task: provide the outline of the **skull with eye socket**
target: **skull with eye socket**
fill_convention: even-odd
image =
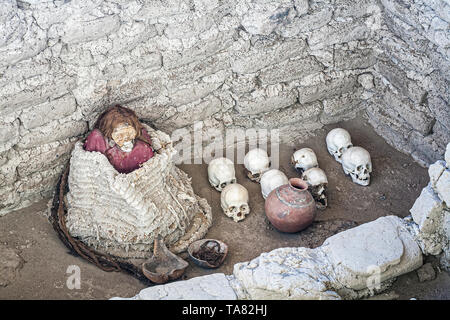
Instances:
[[[330,154],[334,157],[337,162],[342,163],[342,157],[344,152],[350,148],[354,146],[351,141],[351,137],[348,131],[342,128],[333,129],[327,134],[326,139],[327,149]]]
[[[217,158],[211,161],[208,166],[208,179],[210,183],[217,191],[221,192],[227,185],[231,184],[236,183],[235,171],[233,162],[227,158],[221,157],[222,158]]]
[[[317,157],[314,151],[310,148],[303,148],[294,152],[291,158],[291,162],[294,166],[297,172],[301,174],[308,169],[318,167],[318,162]]]
[[[342,166],[344,171],[346,175],[350,175],[354,183],[364,186],[368,186],[370,183],[370,174],[372,171],[372,166],[371,159],[370,155],[368,151],[361,147],[353,147],[346,150],[342,157]]]
[[[232,218],[236,222],[243,220],[250,212],[248,191],[240,184],[235,183],[227,185],[222,191],[221,196],[221,206],[226,216]]]

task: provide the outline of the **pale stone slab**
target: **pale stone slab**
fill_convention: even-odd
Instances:
[[[0,120],[0,152],[3,152],[8,150],[15,144],[16,144],[19,139],[19,121],[17,120],[12,123],[4,123],[4,122]]]
[[[76,101],[72,95],[67,95],[63,97],[49,102],[45,102],[41,104],[31,107],[27,109],[21,114],[20,119],[23,125],[27,129],[32,129],[43,125],[53,120],[60,119],[73,113],[76,109]]]
[[[444,253],[441,258],[441,265],[448,271],[450,271],[450,240],[449,242],[450,236],[450,211],[445,210],[447,211],[444,211],[443,226],[442,230],[447,240],[443,249]]]
[[[450,143],[448,143],[446,149],[445,155],[444,156],[447,168],[450,168]]]
[[[394,216],[382,217],[376,220],[337,234],[327,239],[321,247],[329,259],[333,266],[335,281],[345,287],[355,290],[361,290],[368,287],[370,281],[376,280],[382,282],[413,270],[422,265],[422,253],[419,247],[403,225],[402,219]]]
[[[401,258],[404,253],[403,244],[399,238],[395,227],[391,222],[386,219],[377,219],[376,221],[364,224],[358,227],[347,230],[337,234],[327,239],[323,245],[324,249],[329,255],[331,262],[335,265],[340,265],[344,266],[357,275],[367,275],[370,266],[378,266],[383,272],[392,265],[398,264]]]
[[[420,195],[416,200],[413,206],[410,210],[414,221],[419,227],[422,232],[433,232],[436,228],[432,222],[433,217],[437,217],[443,209],[443,204],[437,195],[433,190],[429,184],[428,186],[423,189]]]
[[[387,216],[328,238],[322,246],[314,249],[304,248],[281,248],[265,253],[250,261],[234,265],[233,275],[214,274],[145,289],[134,298],[155,300],[168,299],[247,299],[255,300],[266,299],[289,299],[293,300],[310,299],[328,299],[357,298],[377,292],[370,285],[379,283],[378,290],[382,290],[391,284],[395,277],[419,268],[423,263],[421,250],[407,229],[403,220],[395,216]]]
[[[440,199],[444,201],[448,208],[450,205],[450,169],[446,169],[442,174],[439,178],[439,179],[436,183],[436,190],[438,194]]]
[[[332,274],[329,268],[329,263],[323,253],[318,249],[311,249],[303,248],[284,248],[276,249],[270,252],[261,254],[260,256],[248,262],[235,264],[233,274],[247,293],[249,299],[255,300],[264,299],[287,299],[294,300],[313,299],[317,300],[330,299],[340,299],[341,297],[335,292],[330,289],[328,284],[333,282],[332,278],[327,276]]]
[[[147,288],[142,290],[138,295],[138,299],[147,300],[183,300],[187,299],[192,300],[236,300],[237,298],[235,293],[226,277],[224,273],[218,273],[194,278],[184,281],[178,281],[162,285]]]
[[[446,169],[446,165],[444,161],[442,160],[438,160],[437,162],[431,165],[430,166],[428,169],[429,176],[430,178],[430,182],[433,188],[436,189],[436,183],[439,179],[442,174],[445,170]]]

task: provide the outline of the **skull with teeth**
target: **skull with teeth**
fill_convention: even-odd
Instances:
[[[127,123],[122,123],[115,127],[114,129],[111,135],[111,136],[113,140],[119,147],[122,151],[128,152],[132,151],[134,139],[136,138],[137,133],[134,127],[131,125]]]
[[[236,222],[243,220],[250,212],[248,191],[242,185],[235,183],[226,186],[223,190],[221,194],[221,206],[226,216],[230,217]]]
[[[372,166],[371,159],[370,155],[368,151],[361,147],[353,147],[346,150],[342,156],[342,166],[345,174],[350,175],[354,183],[365,186],[369,185],[370,181],[370,174],[372,171]]]
[[[302,173],[307,170],[314,167],[318,167],[318,164],[317,157],[314,151],[310,148],[302,148],[302,149],[295,151],[291,158],[291,162],[295,167],[296,170],[300,173]]]
[[[327,134],[326,141],[328,152],[334,157],[337,162],[342,163],[342,156],[345,151],[353,146],[349,132],[347,130],[340,128],[333,129]]]
[[[277,169],[271,169],[263,174],[261,178],[260,185],[261,183],[261,191],[264,199],[266,199],[270,192],[276,188],[282,185],[287,184],[289,183],[288,179],[285,174],[281,171]]]
[[[319,209],[325,209],[327,206],[327,197],[326,193],[328,182],[327,177],[325,173],[322,169],[318,168],[311,168],[303,172],[302,179],[308,183],[308,188],[314,199],[316,203],[316,207]]]
[[[235,171],[233,162],[227,158],[221,157],[222,158],[217,158],[211,161],[208,166],[208,178],[211,185],[217,190],[221,192],[227,185],[231,184],[236,183]]]
[[[249,151],[246,155],[244,159],[244,166],[248,171],[247,175],[249,179],[256,182],[260,182],[261,176],[263,173],[269,170],[270,160],[266,151],[262,149],[256,148]]]

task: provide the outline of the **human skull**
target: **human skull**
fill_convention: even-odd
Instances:
[[[256,148],[249,151],[244,158],[244,166],[248,171],[247,175],[252,181],[259,182],[262,174],[268,170],[270,165],[270,160],[266,151],[262,149]]]
[[[342,166],[345,174],[350,175],[354,183],[365,186],[369,185],[370,181],[370,174],[372,171],[372,166],[371,159],[370,155],[368,151],[361,147],[353,147],[346,150],[342,156]]]
[[[308,183],[308,188],[316,203],[316,207],[319,209],[325,209],[327,206],[327,198],[326,191],[328,183],[327,177],[325,173],[322,169],[318,168],[311,168],[303,172],[302,179]]]
[[[126,152],[130,152],[133,148],[133,144],[134,140],[136,137],[137,133],[134,127],[131,125],[127,123],[122,123],[115,127],[112,133],[111,132],[111,136],[113,140],[122,150]]]
[[[266,199],[270,192],[276,188],[282,185],[287,184],[289,183],[288,179],[285,174],[281,171],[277,169],[272,169],[270,170],[265,172],[261,177],[260,183],[261,185],[261,191],[264,199]]]
[[[353,146],[349,132],[347,130],[340,128],[335,128],[328,133],[326,137],[326,141],[328,152],[340,163],[342,163],[342,156],[345,151]]]
[[[296,170],[300,173],[302,173],[307,170],[314,167],[318,167],[318,164],[317,157],[314,151],[310,148],[302,148],[302,149],[295,151],[291,158],[291,162],[295,167]]]
[[[226,186],[223,190],[221,194],[221,206],[225,214],[236,222],[238,222],[244,219],[246,215],[250,213],[250,208],[248,203],[249,199],[248,191],[241,185],[237,183],[233,183]]]
[[[235,171],[233,162],[227,158],[221,157],[222,158],[217,158],[211,161],[208,166],[208,179],[211,185],[217,190],[221,192],[228,184],[236,183]]]

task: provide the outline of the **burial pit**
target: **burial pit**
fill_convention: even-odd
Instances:
[[[449,299],[449,158],[450,127],[449,86],[450,5],[444,1],[342,0],[226,0],[84,1],[8,0],[0,7],[0,158],[0,271],[0,298],[101,299],[116,297],[147,299],[171,298],[274,299],[359,299],[374,296],[395,299],[425,298]],[[145,179],[131,173],[117,174],[102,154],[84,156],[80,148],[102,113],[115,104],[133,110],[149,132],[160,132],[169,139],[180,158],[165,158],[176,181],[170,184],[163,179],[158,206],[180,198],[195,204],[195,211],[157,209],[159,220],[143,226],[153,237],[161,229],[169,247],[192,230],[192,237],[172,251],[190,263],[181,279],[160,287],[122,272],[106,273],[67,249],[47,219],[60,177],[69,164],[79,163],[72,182],[83,199],[88,192],[82,182],[88,170],[93,178],[99,172],[108,177],[116,176],[136,191],[138,196],[117,198],[96,194],[116,188],[105,179],[103,187],[90,192],[91,202],[99,205],[98,199],[110,200],[112,208],[154,197],[147,189],[152,185],[152,164],[141,170]],[[328,208],[318,211],[313,224],[298,233],[280,233],[266,218],[260,183],[249,180],[242,157],[235,154],[241,145],[247,153],[256,141],[268,150],[273,168],[281,170],[289,179],[301,177],[290,161],[295,150],[311,147],[328,179]],[[236,151],[232,158],[237,182],[248,190],[250,213],[238,223],[225,215],[221,207],[221,194],[208,181],[208,162],[215,157],[211,150],[227,152],[230,148]],[[373,167],[369,186],[356,185],[326,148],[326,134],[336,127],[349,131],[353,145],[368,150]],[[225,261],[216,269],[203,269],[188,259],[187,245],[197,239],[217,239],[229,245]],[[78,225],[76,237],[90,237],[86,244],[113,254],[114,242],[101,242],[82,212],[70,225]],[[149,258],[154,238],[147,238],[129,252],[129,245],[120,246],[121,258]],[[71,291],[66,284],[68,266],[81,268],[83,288]],[[123,214],[124,230],[140,221],[148,222],[139,206]],[[192,296],[176,295],[201,283],[212,288],[208,293],[192,290]],[[374,290],[368,285],[371,275],[378,273],[381,287]],[[188,196],[170,195],[171,186]],[[422,274],[430,268],[438,273],[427,278]],[[195,218],[201,207],[206,219]],[[216,292],[213,283],[226,289]],[[364,251],[383,257],[377,260]],[[307,282],[305,274],[316,282]]]

